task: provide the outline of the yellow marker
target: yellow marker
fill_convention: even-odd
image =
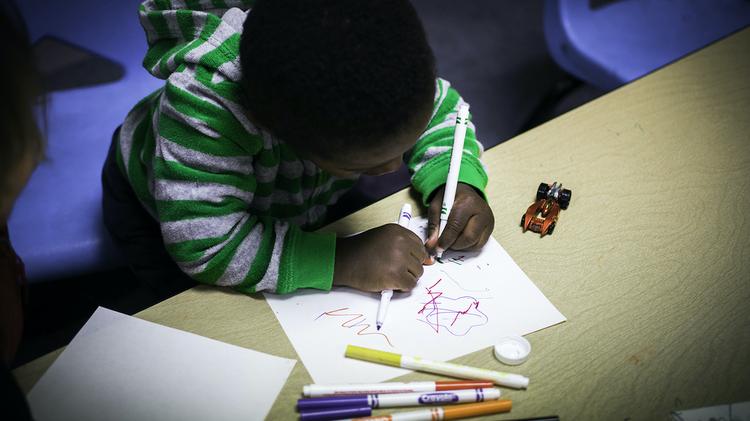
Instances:
[[[482,380],[489,380],[498,385],[519,389],[528,387],[529,378],[517,374],[507,373],[445,362],[427,360],[417,357],[413,357],[351,345],[347,345],[345,355],[346,357],[414,370],[450,376],[460,378]]]

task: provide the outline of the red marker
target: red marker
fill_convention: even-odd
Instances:
[[[391,383],[357,384],[325,385],[312,384],[303,387],[303,395],[307,397],[320,397],[329,396],[398,393],[431,392],[452,390],[492,388],[495,385],[490,381],[425,381],[427,382]]]

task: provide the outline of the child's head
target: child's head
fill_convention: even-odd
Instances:
[[[37,80],[31,49],[24,25],[12,3],[4,1],[0,6],[0,54],[5,62],[0,67],[0,130],[0,224],[4,224],[8,217],[13,204],[43,153],[44,143],[36,122],[35,107],[39,101],[41,90]]]
[[[435,60],[416,12],[407,0],[258,0],[246,19],[240,50],[240,56],[248,111],[254,121],[291,145],[298,153],[334,174],[345,175],[358,173],[377,174],[393,171],[400,165],[402,154],[411,148],[426,126],[431,115],[435,88]]]

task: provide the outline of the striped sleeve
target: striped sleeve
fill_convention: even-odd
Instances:
[[[412,176],[412,185],[422,195],[423,203],[427,206],[432,193],[444,184],[448,174],[455,125],[458,107],[464,102],[456,90],[450,87],[450,83],[439,78],[436,82],[436,88],[433,115],[426,129],[419,138],[407,161],[408,166]],[[466,134],[459,178],[460,182],[468,184],[483,192],[487,184],[488,178],[480,157],[483,151],[483,147],[476,137],[475,128],[470,116]]]
[[[190,61],[187,55],[211,48],[210,44],[218,44],[225,42],[238,44],[241,31],[227,27],[222,21],[221,17],[229,8],[249,9],[255,0],[146,0],[139,7],[140,22],[145,31],[149,48],[143,62],[144,67],[155,77],[166,79],[181,62]],[[226,47],[225,52],[232,49]]]
[[[182,270],[197,281],[208,284],[231,287],[246,293],[261,291],[288,293],[300,288],[331,289],[336,235],[306,232],[298,227],[268,216],[259,216],[250,211],[258,185],[253,163],[254,157],[263,146],[263,138],[256,133],[249,133],[228,110],[218,104],[216,94],[201,85],[199,80],[191,78],[190,84],[177,73],[168,80],[153,120],[155,137],[152,186],[156,214],[167,250]]]

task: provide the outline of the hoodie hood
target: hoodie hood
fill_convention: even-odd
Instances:
[[[210,70],[219,72],[228,80],[239,82],[241,78],[241,70],[239,56],[239,46],[244,22],[252,1],[246,0],[224,0],[225,8],[217,8],[212,1],[180,1],[146,0],[139,7],[140,22],[145,31],[149,47],[143,62],[144,68],[157,78],[166,79],[183,65],[200,65]]]

